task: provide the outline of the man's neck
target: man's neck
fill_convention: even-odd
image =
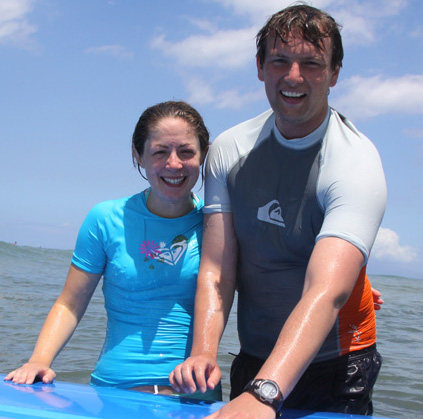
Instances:
[[[286,119],[278,117],[278,113],[275,113],[275,118],[276,126],[283,137],[288,140],[293,139],[298,139],[303,138],[307,136],[313,132],[318,129],[325,120],[328,113],[329,108],[328,105],[315,121],[310,121],[307,123],[303,123],[299,121],[287,121]]]

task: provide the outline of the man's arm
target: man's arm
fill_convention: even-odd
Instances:
[[[208,389],[214,389],[221,379],[221,373],[216,361],[219,343],[227,321],[233,301],[236,282],[236,268],[238,247],[233,228],[232,213],[217,213],[215,214],[206,214],[204,220],[204,228],[201,261],[197,283],[197,288],[195,301],[193,346],[190,357],[170,374],[169,379],[175,390],[190,393],[196,392],[197,387],[204,393]]]
[[[347,301],[354,287],[364,260],[362,253],[350,243],[338,238],[328,237],[318,241],[314,249],[307,269],[303,294],[301,299],[287,320],[279,336],[274,349],[255,378],[270,379],[277,382],[284,397],[288,396],[302,375],[317,353],[334,324],[339,311]],[[245,418],[249,417],[274,418],[275,414],[274,410],[260,402],[248,393],[243,393],[208,418]]]
[[[362,253],[354,246],[348,242],[338,238],[328,237],[318,241],[313,252],[307,269],[302,298],[292,312],[282,330],[274,349],[259,374],[269,374],[280,383],[281,390],[285,397],[290,393],[304,371],[314,358],[334,324],[340,310],[347,301],[354,287],[364,260]]]

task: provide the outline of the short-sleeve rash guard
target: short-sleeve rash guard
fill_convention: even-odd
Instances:
[[[164,219],[153,214],[146,208],[146,192],[131,197],[97,204],[89,213],[80,230],[72,261],[74,265],[88,272],[103,274],[103,290],[107,315],[107,329],[104,345],[92,376],[92,384],[125,388],[152,384],[169,385],[168,374],[189,355],[192,343],[193,307],[200,256],[202,233],[202,202],[196,198],[196,208],[182,218]]]
[[[366,263],[384,212],[386,201],[386,186],[380,158],[373,144],[346,119],[331,108],[325,120],[319,128],[305,138],[287,140],[282,137],[275,125],[274,112],[268,111],[225,132],[214,141],[209,152],[206,169],[206,188],[204,213],[231,212],[239,245],[238,276],[238,327],[242,350],[254,356],[264,359],[269,355],[284,323],[301,297],[307,265],[316,241],[325,237],[338,237],[351,243],[361,251]],[[350,300],[341,311],[337,321],[316,358],[316,362],[371,345],[376,339],[373,304],[369,284],[364,267]]]

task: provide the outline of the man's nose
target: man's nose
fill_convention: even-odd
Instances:
[[[288,69],[288,71],[285,77],[285,81],[292,84],[296,84],[300,82],[302,82],[301,68],[298,62],[293,62]]]

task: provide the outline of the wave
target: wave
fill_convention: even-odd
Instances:
[[[53,249],[17,245],[10,243],[0,241],[0,255],[1,265],[4,267],[13,265],[15,270],[19,269],[19,266],[27,268],[30,265],[34,263],[41,264],[53,264],[56,266],[64,265],[69,266],[70,260],[72,256],[73,250]]]

